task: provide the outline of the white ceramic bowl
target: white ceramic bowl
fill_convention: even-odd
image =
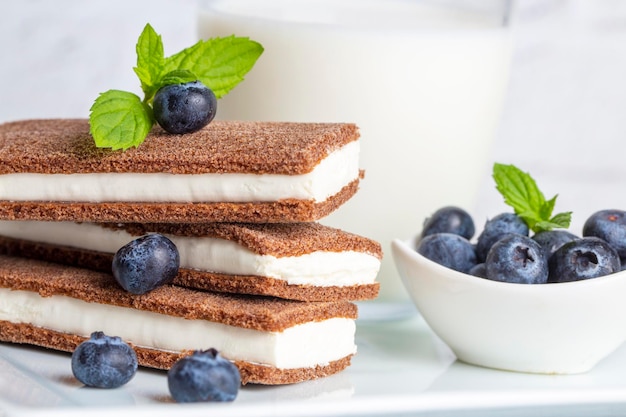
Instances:
[[[432,262],[415,251],[412,242],[397,240],[392,241],[392,254],[399,273],[407,290],[419,311],[431,328],[453,351],[459,360],[476,365],[512,371],[555,374],[585,373],[621,345],[626,338],[626,271],[590,280],[565,283],[528,285],[497,282],[461,273]]]

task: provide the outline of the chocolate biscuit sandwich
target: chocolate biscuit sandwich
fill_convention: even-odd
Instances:
[[[382,254],[380,245],[373,240],[316,223],[245,224],[241,223],[197,223],[174,224],[166,223],[136,224],[21,221],[0,221],[0,253],[22,256],[110,272],[113,255],[121,247],[136,238],[151,233],[163,234],[175,244],[180,255],[180,269],[173,284],[199,289],[224,292],[261,295],[304,301],[366,300],[376,298],[380,285],[375,281],[380,265]]]
[[[356,350],[354,339],[355,331],[356,306],[348,301],[307,303],[264,297],[255,297],[198,291],[175,286],[164,286],[142,295],[133,295],[120,288],[110,274],[30,259],[0,255],[0,341],[29,344],[71,352],[95,330],[118,336],[132,345],[137,354],[140,365],[160,369],[168,369],[177,360],[195,350],[214,348],[239,367],[243,383],[274,384],[289,384],[329,375],[346,368]]]
[[[152,222],[156,223],[231,222],[273,223],[278,222],[311,222],[328,215],[351,197],[357,190],[362,173],[358,166],[359,134],[356,125],[344,123],[295,123],[215,121],[197,132],[183,135],[171,135],[158,128],[153,129],[141,146],[123,152],[97,148],[90,134],[88,121],[80,119],[22,120],[0,125],[0,219],[93,222]]]

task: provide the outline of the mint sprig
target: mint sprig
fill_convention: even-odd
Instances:
[[[129,148],[138,146],[144,141],[155,122],[151,106],[154,96],[159,89],[167,85],[190,82],[198,80],[211,89],[219,100],[243,80],[245,75],[250,71],[263,51],[263,47],[258,43],[247,38],[231,36],[200,41],[193,45],[169,57],[165,57],[162,38],[148,23],[144,28],[136,44],[137,63],[133,70],[139,79],[144,96],[143,100],[135,94],[118,90],[109,90],[99,95],[90,109],[90,130],[97,147],[125,150]]]
[[[571,212],[565,212],[552,215],[555,206],[557,195],[547,201],[543,194],[539,189],[535,181],[529,174],[522,171],[513,165],[507,165],[496,163],[493,168],[493,177],[496,183],[497,190],[501,193],[504,198],[504,202],[513,208],[515,213],[526,222],[528,226],[533,232],[537,232],[551,230],[555,228],[568,228],[571,221]]]

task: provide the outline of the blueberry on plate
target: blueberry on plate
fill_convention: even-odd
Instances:
[[[617,250],[618,255],[622,258],[626,258],[626,212],[621,210],[612,210],[601,210],[591,215],[586,221],[583,227],[583,237],[597,237],[607,242]]]
[[[155,95],[153,101],[153,111],[155,119],[161,127],[169,133],[180,134],[196,132],[211,122],[216,115],[217,105],[217,100],[215,95],[211,89],[207,87],[199,81],[187,82],[189,83],[167,85],[159,89]]]
[[[548,258],[558,249],[564,244],[574,240],[579,239],[579,237],[565,230],[558,230],[541,231],[533,235],[532,239],[539,243],[546,252]]]
[[[221,402],[234,401],[238,393],[241,382],[239,370],[235,365],[222,357],[215,348],[204,351],[198,351],[177,361],[168,372],[168,386],[171,394],[175,401],[180,403],[193,402],[204,402],[208,401]]]
[[[476,257],[473,245],[466,239],[456,234],[448,233],[436,233],[421,239],[416,248],[417,252],[429,259],[437,263],[460,272],[467,273],[476,263]]]
[[[149,234],[133,240],[118,250],[113,259],[112,266],[113,275],[121,287],[134,294],[144,294],[160,286],[171,282],[178,273],[180,261],[178,250],[171,240],[161,234]]]
[[[548,260],[542,247],[536,242],[527,236],[516,234],[508,234],[496,242],[489,251],[485,264],[486,278],[495,281],[526,284],[541,284],[546,282],[548,278]]]
[[[480,235],[478,237],[476,247],[476,254],[479,262],[484,262],[492,245],[505,235],[510,233],[528,236],[529,232],[529,228],[522,218],[513,213],[502,213],[486,221],[484,228]]]
[[[601,239],[593,237],[586,237],[565,244],[552,255],[549,260],[549,277],[548,282],[554,283],[575,281],[594,278],[620,271],[621,265],[619,257],[615,249],[608,243]]]
[[[449,206],[448,206],[439,209],[425,220],[422,231],[422,237],[437,233],[451,233],[459,235],[467,239],[471,239],[475,232],[475,228],[473,220],[469,214],[464,210],[458,207]]]
[[[101,332],[94,332],[89,339],[80,344],[73,352],[71,360],[71,366],[74,376],[81,382],[89,387],[106,388],[116,388],[125,384],[131,380],[136,373],[138,365],[136,354],[132,348],[118,337],[110,337]]]

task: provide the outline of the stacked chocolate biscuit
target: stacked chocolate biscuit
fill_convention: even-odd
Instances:
[[[141,365],[166,369],[180,357],[198,349],[215,348],[238,365],[244,383],[281,384],[298,382],[332,374],[345,368],[356,351],[354,338],[357,310],[352,301],[374,299],[378,292],[376,277],[382,255],[380,245],[369,239],[315,222],[336,209],[356,192],[362,175],[358,163],[358,129],[352,124],[278,123],[216,121],[194,134],[174,135],[155,129],[141,146],[122,152],[95,148],[86,120],[31,120],[0,125],[0,300],[6,307],[0,314],[0,341],[28,343],[70,352],[94,330],[119,336],[135,346]],[[147,233],[161,233],[175,242],[181,258],[180,272],[173,283],[142,295],[133,295],[120,288],[110,274],[112,255],[124,244]]]

